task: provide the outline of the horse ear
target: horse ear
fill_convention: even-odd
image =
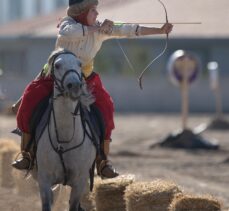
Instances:
[[[59,49],[54,51],[50,54],[50,55],[48,59],[48,63],[49,67],[52,67],[53,64],[55,59],[57,56],[58,55],[59,55],[60,50]]]
[[[48,68],[49,68],[48,70],[49,74],[50,74],[53,67],[54,62],[57,57],[61,54],[65,53],[66,51],[66,50],[62,48],[57,48],[59,49],[54,50],[50,55],[48,59]]]

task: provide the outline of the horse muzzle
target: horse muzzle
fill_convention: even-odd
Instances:
[[[66,84],[65,91],[65,95],[71,99],[71,100],[76,101],[78,99],[79,99],[81,92],[82,82],[78,81],[71,81],[67,83]]]

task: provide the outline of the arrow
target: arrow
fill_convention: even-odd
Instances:
[[[126,23],[116,22],[113,24],[146,24],[144,25],[149,24],[147,25],[154,24],[165,24],[162,22],[151,22],[153,23],[145,22],[138,23],[136,22],[130,22]],[[193,25],[198,25],[203,23],[201,22],[173,22],[170,24],[179,25],[184,25],[188,24]]]

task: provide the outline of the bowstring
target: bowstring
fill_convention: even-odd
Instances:
[[[135,73],[136,73],[136,71],[128,56],[127,55],[127,54],[123,48],[119,40],[120,39],[115,39],[124,56],[131,70]]]
[[[117,37],[115,40],[121,51],[124,56],[124,57],[126,60],[129,67],[136,76],[136,70],[133,65],[127,54],[127,53],[122,46],[122,45],[119,39]],[[118,4],[120,4],[121,0],[118,0]],[[113,15],[114,17],[114,14]]]

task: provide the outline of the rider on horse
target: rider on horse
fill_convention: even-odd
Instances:
[[[98,12],[97,11],[98,0],[69,0],[69,6],[67,10],[67,17],[63,18],[59,24],[59,30],[56,43],[56,48],[64,48],[71,51],[81,59],[84,77],[88,86],[95,98],[95,104],[102,114],[105,125],[105,138],[103,148],[105,158],[96,157],[98,174],[106,178],[112,178],[118,176],[118,174],[110,163],[107,158],[108,157],[111,140],[111,132],[115,128],[113,118],[114,108],[112,99],[102,84],[99,74],[93,71],[93,61],[103,42],[108,39],[123,37],[136,37],[140,35],[163,34],[169,33],[172,29],[172,24],[167,23],[161,28],[145,27],[141,27],[137,24],[115,24],[109,20],[105,20],[102,24],[97,21]],[[35,107],[41,100],[52,92],[53,88],[53,79],[42,74],[27,86],[23,95],[17,114],[17,121],[19,129],[23,132],[21,148],[22,152],[22,159],[18,160],[13,163],[13,166],[18,169],[28,169],[31,157],[33,156],[26,147],[30,141],[31,137],[29,127],[29,121]]]

